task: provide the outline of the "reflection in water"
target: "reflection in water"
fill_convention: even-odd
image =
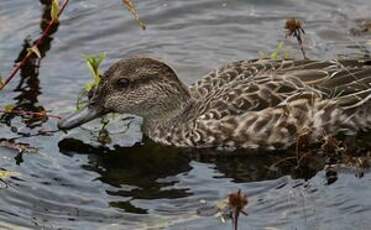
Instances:
[[[161,190],[165,187],[175,184],[177,181],[159,181],[159,179],[179,174],[191,170],[190,159],[187,155],[181,153],[179,149],[171,148],[158,145],[154,143],[150,143],[143,145],[136,145],[132,147],[119,147],[112,151],[104,147],[94,147],[74,139],[64,139],[59,144],[60,152],[67,155],[78,154],[89,154],[89,160],[88,164],[82,166],[84,169],[97,172],[101,175],[98,180],[111,185],[118,189],[114,191],[107,191],[108,195],[119,196],[132,199],[173,199],[185,197],[192,195],[185,189],[171,189]],[[127,201],[110,202],[111,206],[123,209],[128,212],[141,213],[146,213],[146,210],[136,208]],[[132,187],[132,189],[119,189],[123,186]]]
[[[164,146],[146,140],[143,145],[138,144],[133,147],[117,147],[114,151],[104,147],[94,147],[79,140],[70,138],[60,141],[59,146],[60,152],[71,157],[75,154],[88,154],[89,163],[81,166],[87,170],[99,173],[100,175],[97,179],[116,188],[114,191],[106,190],[107,194],[114,196],[120,196],[123,201],[109,202],[112,207],[139,214],[146,214],[147,210],[135,207],[130,201],[136,199],[146,199],[150,200],[161,199],[174,199],[188,197],[193,195],[188,189],[182,188],[174,188],[168,189],[169,186],[175,185],[178,181],[167,179],[175,176],[181,173],[189,172],[192,168],[190,164],[193,160],[205,163],[211,163],[215,164],[215,168],[223,175],[217,178],[231,178],[238,183],[277,179],[285,175],[290,175],[294,177],[310,178],[323,168],[323,164],[303,164],[295,167],[296,161],[286,161],[279,164],[274,164],[281,160],[292,156],[292,154],[283,152],[275,153],[246,153],[246,150],[240,150],[233,152],[223,152],[210,149],[183,149]]]
[[[19,95],[14,98],[16,100],[14,109],[21,111],[40,112],[45,111],[44,107],[38,104],[38,97],[41,93],[40,82],[38,77],[42,58],[45,57],[46,53],[51,47],[51,43],[53,39],[51,35],[57,32],[58,24],[55,25],[50,32],[49,36],[47,36],[42,44],[38,48],[42,57],[40,59],[34,55],[20,68],[20,80],[14,91],[16,92],[20,92]],[[43,32],[51,19],[51,0],[40,0],[40,3],[44,5],[40,26]],[[30,116],[26,115],[21,117],[28,128],[34,128],[40,126],[48,120],[47,116]],[[26,38],[24,41],[23,47],[19,55],[15,61],[15,63],[19,63],[28,53],[28,49],[33,45],[30,40],[30,38]],[[17,115],[11,114],[4,114],[1,121],[11,126],[11,120]],[[14,126],[13,129],[16,133],[17,130]]]
[[[323,168],[323,164],[319,164],[315,162],[308,163],[308,162],[296,165],[297,161],[292,158],[293,153],[287,153],[281,152],[279,153],[258,153],[250,155],[238,156],[231,157],[227,156],[215,156],[212,158],[201,159],[201,162],[210,163],[214,163],[216,168],[217,169],[224,174],[223,177],[232,178],[234,182],[238,183],[251,182],[265,180],[271,180],[276,179],[285,175],[289,175],[293,178],[298,178],[309,179],[315,175],[319,171]],[[291,159],[293,160],[282,161],[280,160],[285,159]]]

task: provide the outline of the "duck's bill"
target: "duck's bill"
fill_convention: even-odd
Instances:
[[[72,129],[76,127],[80,126],[105,114],[101,111],[97,109],[92,106],[86,106],[86,107],[79,111],[69,115],[63,119],[58,123],[58,128],[64,130]]]

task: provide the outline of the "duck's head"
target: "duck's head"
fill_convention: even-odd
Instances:
[[[176,74],[173,69],[163,62],[151,58],[141,57],[122,60],[112,65],[105,73],[97,87],[89,93],[89,101],[88,106],[76,113],[72,114],[59,122],[58,127],[61,129],[70,129],[74,128],[110,112],[134,114],[142,117],[146,120],[155,120],[162,119],[183,107],[190,97],[187,87],[178,79]]]

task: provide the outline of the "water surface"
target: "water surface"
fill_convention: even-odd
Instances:
[[[12,229],[16,226],[33,229],[231,229],[230,224],[223,224],[215,218],[196,215],[196,211],[203,205],[200,200],[212,204],[231,192],[241,189],[249,195],[248,216],[240,219],[240,229],[369,229],[371,210],[371,176],[367,173],[361,178],[357,178],[351,169],[342,170],[337,181],[328,186],[324,171],[320,169],[299,174],[291,169],[270,172],[269,166],[287,155],[260,153],[235,157],[208,155],[159,146],[148,141],[141,142],[140,119],[121,121],[122,128],[114,130],[113,143],[106,148],[96,142],[96,132],[90,132],[97,124],[74,130],[67,134],[58,132],[50,136],[25,137],[18,140],[39,148],[38,152],[19,155],[13,150],[0,147],[0,168],[20,173],[8,180],[9,187],[0,190],[0,229]],[[82,87],[90,78],[81,54],[108,53],[103,69],[121,58],[133,55],[148,55],[161,58],[173,66],[183,81],[190,84],[218,65],[236,60],[260,57],[259,52],[270,53],[282,40],[291,57],[301,58],[295,40],[286,40],[283,29],[285,19],[290,16],[296,16],[305,22],[305,47],[309,57],[316,59],[330,58],[339,55],[360,55],[371,46],[367,41],[371,39],[369,33],[354,36],[348,31],[357,26],[357,19],[369,17],[371,2],[364,0],[278,0],[189,0],[185,1],[151,0],[136,1],[141,17],[147,25],[147,31],[140,30],[120,1],[74,0],[68,5],[58,29],[49,40],[39,69],[24,70],[0,95],[0,105],[11,104],[37,111],[42,108],[64,115],[74,110],[76,98]],[[22,50],[25,38],[39,36],[44,1],[15,0],[2,0],[0,4],[0,74],[6,75]],[[26,123],[17,117],[7,119],[8,124],[0,124],[0,138],[9,138],[56,128],[56,121],[52,119]]]

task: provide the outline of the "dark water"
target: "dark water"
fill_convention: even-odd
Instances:
[[[162,147],[149,142],[131,147],[135,142],[141,142],[140,119],[115,122],[110,128],[114,131],[113,144],[104,148],[96,142],[96,132],[90,132],[97,124],[74,130],[68,134],[56,133],[50,136],[23,137],[17,140],[39,148],[38,152],[17,155],[16,151],[0,146],[0,169],[14,171],[19,174],[8,179],[9,187],[0,190],[0,229],[123,229],[231,229],[230,223],[224,224],[214,217],[197,216],[196,211],[202,206],[201,200],[211,204],[223,198],[227,194],[240,188],[249,195],[248,216],[240,218],[240,229],[370,229],[371,201],[371,176],[368,172],[361,178],[356,178],[352,169],[341,170],[335,183],[327,185],[324,171],[320,169],[299,173],[289,168],[271,172],[268,167],[287,155],[261,153],[243,156],[221,157]],[[130,55],[144,54],[162,58],[174,66],[182,80],[190,84],[218,65],[235,60],[258,57],[260,52],[270,53],[280,41],[285,41],[285,46],[291,57],[301,57],[295,41],[286,41],[282,27],[287,16],[297,16],[305,22],[305,46],[309,57],[322,59],[339,55],[357,55],[370,48],[371,35],[352,36],[348,31],[357,25],[356,19],[370,17],[371,1],[361,0],[279,0],[201,0],[149,0],[135,1],[140,14],[147,25],[147,31],[141,31],[119,0],[75,0],[70,2],[56,33],[48,41],[42,52],[47,54],[39,64],[41,69],[25,69],[0,95],[0,106],[11,103],[28,110],[38,111],[43,108],[62,115],[74,110],[76,97],[82,87],[90,78],[81,55],[106,51],[107,57],[104,68],[120,58]],[[40,22],[44,8],[41,1],[17,0],[1,0],[0,5],[0,73],[5,76],[22,50],[25,38],[29,35],[34,38],[40,34]],[[25,122],[19,117],[5,119],[9,122],[0,126],[0,138],[12,138],[27,133],[35,134],[41,130],[54,130],[56,124],[55,120]],[[302,177],[311,177],[306,182]]]

